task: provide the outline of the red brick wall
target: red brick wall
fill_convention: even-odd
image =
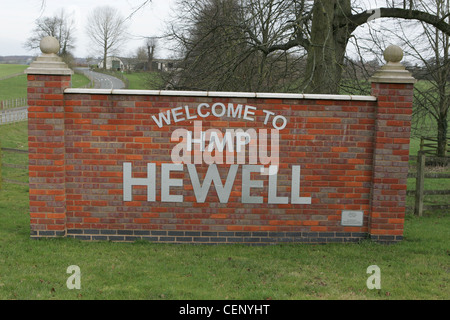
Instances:
[[[65,135],[64,120],[64,89],[70,86],[70,76],[28,75],[28,89],[29,120],[28,124],[29,144],[30,216],[32,234],[43,236],[66,235],[66,212],[65,203],[66,199],[65,186],[65,144],[64,139]]]
[[[141,92],[119,91],[115,94],[79,90],[62,92],[69,85],[67,77],[29,75],[30,206],[32,238],[63,235],[89,240],[106,240],[129,241],[140,239],[164,242],[192,242],[209,243],[346,242],[371,237],[378,241],[394,242],[402,239],[405,204],[412,94],[412,85],[373,84],[373,94],[377,99],[312,98],[284,97],[248,98],[149,95]],[[271,123],[264,124],[265,116],[264,110],[287,118],[287,126],[280,131],[280,163],[277,178],[278,197],[291,197],[292,166],[300,166],[300,197],[311,197],[311,204],[268,204],[268,176],[257,174],[251,176],[251,180],[261,180],[263,188],[251,188],[251,195],[263,197],[263,204],[242,203],[242,165],[240,165],[227,203],[220,203],[213,182],[204,204],[197,201],[186,164],[183,171],[172,173],[171,178],[183,180],[183,186],[170,188],[170,194],[183,196],[183,202],[161,202],[161,164],[172,163],[171,151],[178,142],[170,141],[173,131],[180,128],[194,131],[193,119],[159,127],[151,117],[172,108],[188,106],[192,111],[201,103],[213,104],[219,102],[255,106],[254,121],[212,116],[201,118],[203,131],[213,128],[223,131],[227,129],[273,129]],[[133,178],[147,178],[147,163],[156,164],[156,201],[147,201],[147,186],[134,186],[132,201],[124,201],[123,163],[132,163]],[[341,225],[342,210],[364,211],[363,226],[354,227]],[[196,165],[201,184],[208,168],[208,164]],[[218,165],[223,184],[231,165]]]
[[[370,233],[374,239],[380,239],[393,240],[403,235],[403,229],[405,213],[406,189],[408,169],[410,134],[413,97],[413,84],[376,84],[372,84],[372,94],[377,96],[378,102],[376,121],[376,130],[373,173],[371,207]]]

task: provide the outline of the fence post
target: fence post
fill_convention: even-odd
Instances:
[[[416,185],[415,200],[415,209],[414,214],[420,216],[422,216],[423,212],[423,208],[424,188],[424,180],[425,174],[424,176],[425,168],[425,154],[423,151],[419,151],[417,161]]]

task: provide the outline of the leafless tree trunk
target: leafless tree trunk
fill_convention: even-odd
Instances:
[[[147,71],[151,72],[153,68],[152,68],[155,50],[157,41],[155,37],[148,37],[145,42],[145,44],[147,51],[147,66],[146,71]]]
[[[345,82],[353,85],[365,83],[374,70],[363,57],[376,57],[381,64],[383,59],[380,54],[386,46],[393,42],[403,48],[405,52],[404,63],[418,81],[415,85],[412,134],[419,137],[428,137],[436,139],[438,143],[437,156],[444,156],[447,142],[450,104],[450,36],[434,26],[424,22],[411,20],[406,22],[396,23],[383,21],[379,23],[368,24],[369,30],[366,37],[360,37],[355,45],[355,39],[351,39],[360,54],[360,62],[353,61],[352,69],[347,64],[347,71],[358,68],[361,72],[357,76]],[[422,1],[404,1],[404,7],[429,13],[450,24],[450,0],[424,0]],[[345,87],[350,91],[356,88]],[[368,94],[361,91],[357,94]]]
[[[221,37],[228,40],[229,49],[234,46],[236,51],[242,51],[241,59],[235,57],[231,70],[239,70],[238,64],[249,63],[244,57],[254,56],[257,51],[262,58],[257,60],[259,67],[253,66],[254,70],[259,70],[259,75],[264,75],[262,67],[269,56],[279,52],[290,53],[293,48],[307,53],[307,66],[302,78],[302,87],[300,91],[312,93],[339,93],[347,46],[356,28],[375,18],[384,18],[389,17],[401,20],[412,20],[421,21],[438,29],[446,34],[450,34],[450,24],[445,19],[430,12],[425,8],[416,5],[416,1],[393,1],[394,6],[369,10],[365,10],[357,7],[357,1],[345,0],[236,0],[239,10],[240,16],[235,19],[235,13],[222,21],[217,20],[207,28],[206,24],[202,24],[204,36],[216,34],[220,30],[233,30],[234,37]],[[196,21],[191,19],[198,15],[198,8],[207,5],[222,6],[230,0],[188,0],[182,2],[185,6],[179,11],[194,13],[184,17],[183,22]],[[189,36],[188,27],[180,30],[174,29],[174,38],[185,44],[189,42],[190,48],[200,48],[200,44],[205,38],[196,38]],[[192,51],[183,46],[185,57]],[[212,64],[219,65],[220,61],[212,59]],[[190,5],[190,10],[186,7],[186,3]],[[237,35],[240,41],[235,41]],[[216,36],[213,41],[218,41]]]
[[[438,156],[445,156],[447,146],[448,124],[449,120],[450,100],[450,36],[445,34],[434,28],[422,23],[423,32],[420,38],[425,45],[413,45],[414,39],[404,39],[404,43],[409,47],[413,56],[422,62],[428,76],[427,86],[417,86],[416,100],[418,101],[418,105],[415,111],[421,115],[420,119],[430,119],[436,123],[437,131],[437,140],[438,144],[437,153]],[[437,15],[450,22],[450,0],[433,0],[432,8]],[[428,48],[424,53],[423,47]]]
[[[97,7],[88,17],[88,22],[86,28],[87,33],[96,48],[103,53],[103,69],[106,69],[108,54],[119,49],[126,41],[126,36],[127,26],[124,19],[117,9],[109,6],[105,6],[101,7]]]
[[[409,68],[413,73],[418,82],[415,86],[413,122],[413,135],[435,138],[438,143],[437,156],[444,156],[447,142],[450,102],[450,35],[443,32],[434,26],[420,21],[411,21],[407,23],[396,24],[390,23],[388,28],[382,24],[375,24],[370,31],[370,36],[366,39],[360,39],[360,48],[363,55],[377,54],[383,50],[372,51],[371,47],[382,48],[387,46],[387,39],[393,40],[404,49]],[[430,0],[409,2],[404,5],[413,5],[414,9],[428,12],[450,24],[450,0]]]

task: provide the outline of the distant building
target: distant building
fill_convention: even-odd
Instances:
[[[107,70],[122,71],[125,69],[125,66],[123,62],[120,58],[111,56],[106,58],[106,68]],[[104,61],[102,61],[98,63],[98,68],[103,69],[103,67]]]
[[[128,70],[133,71],[143,71],[164,72],[168,72],[177,69],[179,64],[180,64],[179,60],[169,59],[154,59],[151,61],[151,65],[150,69],[148,60],[140,59],[122,59],[124,62]]]
[[[153,59],[152,64],[152,70],[155,71],[159,71],[166,72],[171,71],[177,68],[178,68],[179,60],[165,59]]]

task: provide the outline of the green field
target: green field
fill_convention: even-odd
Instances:
[[[21,75],[16,77],[10,78],[4,80],[0,80],[0,100],[7,100],[25,97],[27,96],[27,75]]]
[[[4,80],[0,80],[0,101],[26,97],[27,93],[27,79],[25,74],[19,75],[16,74],[23,73],[25,69],[30,66],[24,65],[0,64],[0,79],[5,78]]]
[[[367,241],[356,244],[340,244],[312,245],[304,244],[255,247],[240,245],[222,245],[212,246],[156,244],[141,241],[133,243],[87,242],[71,239],[29,240],[28,187],[4,182],[0,195],[0,299],[41,300],[63,299],[76,300],[104,299],[108,300],[129,299],[176,300],[244,299],[265,300],[365,300],[369,299],[404,300],[450,300],[450,265],[449,244],[450,214],[443,212],[429,212],[423,217],[407,216],[405,224],[405,240],[394,245],[383,245]],[[27,123],[0,126],[0,138],[4,147],[27,149]],[[70,265],[80,266],[81,274],[81,290],[69,290],[65,284],[69,276],[66,271]],[[366,272],[370,265],[377,265],[381,271],[381,289],[369,290],[365,284],[369,276]],[[3,177],[27,182],[26,170],[3,168]],[[5,153],[4,161],[10,163],[27,164],[27,155]]]
[[[27,76],[24,74],[2,80],[0,80],[0,101],[4,100],[8,100],[25,97],[27,96]],[[29,66],[18,65],[14,65],[0,64],[0,79],[2,74],[6,76],[19,72],[23,72]],[[89,84],[90,80],[83,75],[77,74],[72,75],[72,87],[76,88],[83,87]]]
[[[27,65],[23,65],[7,64],[0,64],[0,79],[8,76],[16,74],[21,73],[28,67]]]
[[[161,79],[159,74],[155,72],[151,73],[142,73],[137,72],[133,73],[127,73],[123,75],[128,79],[128,89],[143,90],[160,90],[163,83]]]

